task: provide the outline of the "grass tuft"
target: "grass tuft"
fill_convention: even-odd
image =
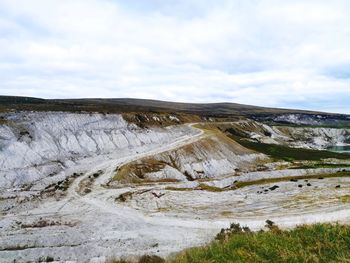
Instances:
[[[223,189],[218,187],[212,186],[202,183],[200,183],[196,189],[197,190],[202,190],[212,192],[221,192],[225,190]]]
[[[332,224],[320,224],[299,226],[292,230],[281,230],[271,221],[267,221],[267,227],[270,231],[261,231],[254,233],[242,228],[237,224],[232,224],[230,230],[221,230],[229,234],[226,235],[222,234],[219,238],[205,247],[194,248],[184,251],[170,261],[174,263],[191,263],[214,262],[298,262],[349,262],[350,254],[350,226],[346,225]]]
[[[343,195],[345,196],[340,196],[339,199],[341,202],[346,203],[350,203],[350,195]]]

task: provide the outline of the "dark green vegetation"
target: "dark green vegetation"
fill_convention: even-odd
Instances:
[[[294,148],[283,145],[269,144],[258,142],[251,141],[242,136],[246,136],[239,133],[233,129],[227,129],[228,136],[236,141],[243,146],[249,149],[268,155],[273,158],[278,159],[282,159],[288,161],[300,160],[304,160],[319,161],[323,159],[333,158],[338,159],[350,159],[350,154],[333,152],[329,151],[321,150],[317,150],[298,148]]]
[[[251,232],[249,228],[240,226],[239,224],[231,224],[230,228],[224,229],[217,235],[215,240],[206,246],[185,250],[174,257],[166,261],[156,256],[144,256],[137,262],[142,263],[159,263],[163,262],[176,263],[202,263],[263,262],[291,262],[296,263],[313,262],[317,263],[340,262],[349,262],[350,254],[350,225],[328,224],[319,224],[299,226],[292,230],[281,230],[271,221],[267,219],[266,224],[267,231]],[[112,260],[107,263],[130,263],[130,261],[124,260]]]
[[[269,231],[250,232],[249,228],[242,228],[236,224],[231,225],[230,229],[222,230],[218,235],[216,240],[204,247],[190,249],[180,254],[169,262],[177,263],[242,262],[317,262],[349,262],[350,254],[350,226],[344,225],[320,224],[300,226],[292,230],[281,230],[270,221],[268,219],[267,224]]]

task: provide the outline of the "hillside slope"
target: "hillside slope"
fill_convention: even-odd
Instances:
[[[110,258],[134,258],[144,254],[154,254],[164,257],[187,248],[202,245],[210,241],[221,228],[226,228],[233,222],[238,222],[255,230],[262,228],[267,217],[285,228],[308,222],[350,222],[349,196],[350,186],[350,154],[318,150],[333,146],[349,147],[350,138],[347,115],[269,109],[233,104],[182,104],[143,100],[118,99],[104,100],[45,100],[32,98],[0,97],[0,262],[38,262],[53,261],[104,262]]]
[[[284,117],[278,120],[278,116],[283,115],[288,116],[288,114],[296,114],[301,118],[317,116],[321,119],[326,119],[326,117],[336,120],[349,120],[349,116],[342,114],[333,114],[311,111],[291,109],[283,109],[263,107],[233,103],[185,103],[151,100],[127,98],[107,99],[44,99],[25,97],[0,96],[0,111],[5,111],[11,109],[19,110],[74,111],[85,111],[108,112],[118,113],[125,112],[181,112],[198,115],[206,117],[222,117],[245,116],[255,117],[262,119],[280,121],[284,122]]]

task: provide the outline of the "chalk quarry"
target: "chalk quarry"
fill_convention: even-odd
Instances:
[[[255,230],[263,228],[265,220],[270,219],[282,227],[292,227],[298,224],[317,222],[350,222],[350,206],[347,198],[350,188],[350,177],[346,176],[350,169],[350,159],[336,160],[324,160],[329,166],[291,169],[297,164],[271,158],[267,155],[245,147],[227,135],[224,131],[230,128],[245,134],[248,140],[275,145],[287,145],[294,148],[323,149],[332,146],[350,145],[350,130],[346,128],[322,127],[300,127],[271,125],[248,118],[234,120],[204,119],[197,118],[192,121],[182,121],[180,115],[167,113],[148,113],[144,117],[132,122],[122,114],[85,112],[18,111],[0,113],[0,262],[43,262],[48,261],[71,262],[104,262],[111,258],[127,258],[134,259],[147,253],[167,257],[186,248],[206,244],[223,228],[236,221]],[[301,162],[297,165],[310,165],[310,162]],[[288,114],[287,120],[294,119]]]

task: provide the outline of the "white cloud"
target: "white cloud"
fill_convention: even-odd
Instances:
[[[228,101],[278,107],[298,107],[323,110],[350,112],[346,99],[350,100],[350,48],[350,19],[346,12],[350,7],[349,1],[317,1],[285,0],[214,1],[210,4],[194,0],[163,1],[59,0],[0,0],[0,93],[5,94],[34,96],[52,98],[61,97],[137,97],[194,102]]]

